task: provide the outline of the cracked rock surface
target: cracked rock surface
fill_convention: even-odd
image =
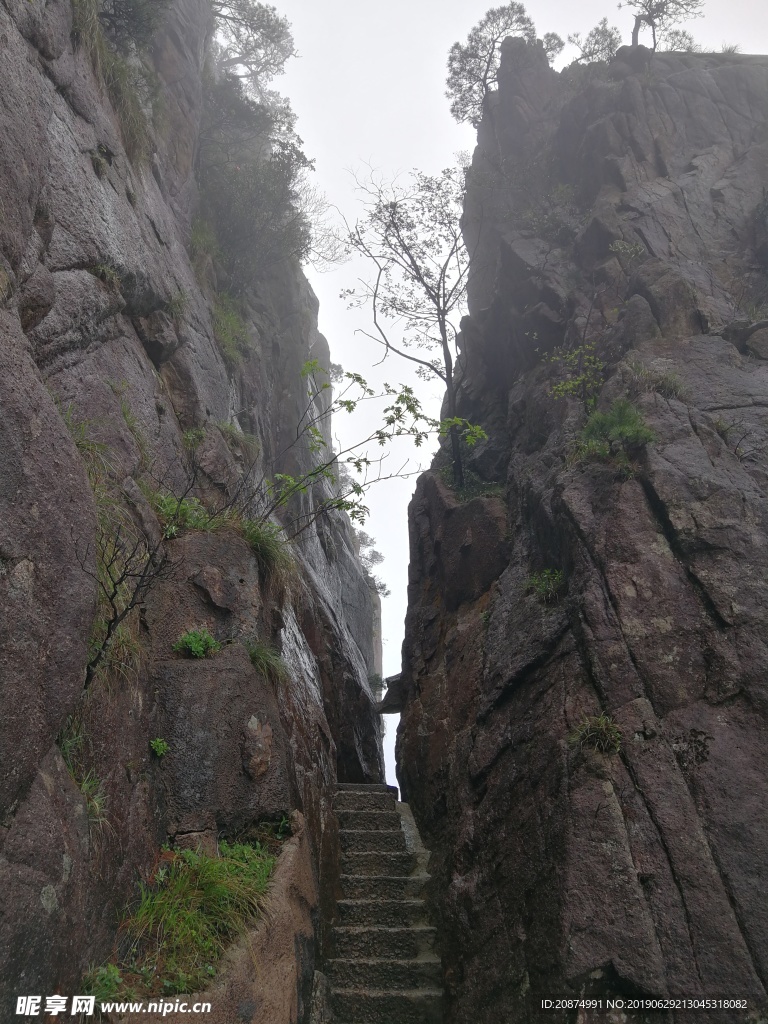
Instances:
[[[169,841],[213,851],[220,835],[237,836],[261,821],[301,811],[305,824],[302,852],[310,884],[301,898],[302,930],[284,939],[293,974],[285,1012],[311,998],[320,880],[336,870],[336,829],[330,808],[338,779],[377,782],[382,774],[380,727],[368,678],[377,670],[373,636],[378,599],[365,582],[348,521],[333,513],[292,547],[297,567],[286,587],[269,586],[249,545],[236,531],[164,533],[146,491],[181,493],[189,483],[189,435],[198,440],[196,494],[219,508],[241,488],[247,471],[274,473],[273,460],[289,443],[308,399],[300,368],[311,358],[328,365],[328,344],[317,329],[317,301],[298,265],[289,260],[265,272],[244,297],[249,348],[236,368],[224,363],[211,320],[218,292],[227,290],[211,264],[199,281],[187,252],[199,199],[194,170],[199,144],[206,46],[214,29],[208,0],[175,0],[151,45],[165,114],[145,163],[130,160],[122,143],[119,120],[72,31],[72,0],[4,0],[0,10],[0,639],[0,1018],[9,1019],[18,993],[81,992],[84,973],[110,960],[121,919],[156,870],[160,846]],[[131,669],[83,691],[96,610],[96,522],[107,506],[111,535],[143,536],[166,552],[174,572],[158,580],[133,617],[138,656],[125,658]],[[195,661],[173,652],[180,635],[203,625],[223,646],[217,657]],[[279,682],[253,667],[243,640],[269,643],[285,670]],[[109,486],[96,503],[86,470],[88,450]],[[302,475],[310,464],[296,451],[285,471]],[[69,737],[83,763],[66,762],[63,737]],[[250,457],[243,455],[243,432],[252,435]],[[167,749],[158,755],[152,741],[161,738]],[[267,990],[274,974],[256,979]]]
[[[473,263],[469,317],[461,324],[462,415],[484,426],[490,438],[468,457],[476,494],[469,502],[446,486],[439,462],[421,479],[410,509],[411,557],[403,681],[406,702],[398,737],[398,776],[432,857],[432,898],[439,919],[451,1024],[482,1020],[546,1021],[539,1001],[546,996],[736,996],[749,1000],[749,1009],[655,1014],[653,1021],[757,1021],[768,989],[768,475],[768,372],[763,337],[768,299],[768,57],[658,54],[645,72],[621,63],[556,73],[519,39],[504,42],[498,93],[487,102],[470,178],[464,225]],[[597,409],[628,396],[655,437],[621,471],[611,459],[579,461],[573,454],[587,415],[578,395],[557,399],[558,347],[574,348],[594,342],[604,371]],[[620,730],[620,749],[603,752],[580,740],[579,724],[603,714]],[[538,597],[530,579],[547,569],[562,572],[562,587],[548,599]],[[500,521],[502,529],[479,529],[467,540],[467,525]]]

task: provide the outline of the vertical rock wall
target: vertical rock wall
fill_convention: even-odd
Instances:
[[[283,594],[265,585],[253,553],[236,531],[186,532],[164,544],[175,570],[152,589],[141,607],[139,668],[82,692],[96,604],[94,572],[95,503],[73,429],[103,458],[113,508],[154,543],[162,529],[137,482],[174,489],[184,485],[190,449],[183,432],[196,430],[199,494],[219,500],[237,490],[246,460],[219,424],[256,434],[266,467],[285,445],[306,399],[300,368],[309,357],[328,363],[327,344],[317,330],[317,301],[297,265],[276,266],[248,292],[250,348],[239,368],[228,368],[213,338],[211,274],[199,285],[186,250],[197,201],[194,168],[201,111],[203,58],[214,26],[206,0],[177,0],[153,46],[166,119],[149,163],[131,163],[124,152],[119,125],[84,52],[73,45],[70,0],[9,0],[0,7],[0,629],[2,639],[0,759],[0,1017],[14,1013],[16,993],[77,992],[84,970],[109,958],[121,913],[153,870],[162,842],[212,845],[221,832],[232,835],[264,817],[302,810],[316,873],[333,863],[335,837],[329,799],[337,781],[380,781],[382,771],[380,732],[368,679],[377,665],[372,633],[376,600],[365,583],[347,521],[336,515],[305,531],[295,550],[297,568]],[[86,797],[68,771],[56,740],[74,714],[80,722],[82,755],[101,788],[104,821],[89,819]],[[285,680],[273,682],[257,673],[239,639],[255,635],[277,644],[287,668]],[[227,645],[213,660],[182,660],[171,648],[183,631],[203,625]],[[148,745],[157,736],[167,741],[169,752],[158,759]],[[302,952],[305,981],[312,976],[312,949]],[[293,453],[299,471],[310,464]]]
[[[474,266],[469,309],[461,334],[462,415],[485,426],[490,440],[468,457],[474,497],[453,493],[438,465],[420,480],[410,510],[411,559],[403,679],[406,700],[398,737],[398,774],[433,858],[435,911],[440,915],[451,1023],[550,1020],[539,1001],[545,996],[730,996],[748,1000],[748,1009],[655,1013],[648,1020],[762,1020],[768,986],[767,807],[768,529],[768,58],[701,55],[627,53],[612,65],[552,73],[540,51],[510,39],[504,45],[498,93],[487,104],[470,177],[464,227]],[[618,441],[599,460],[578,454],[587,413],[578,393],[558,399],[552,389],[570,376],[555,348],[576,350],[593,343],[603,379],[597,410],[628,397],[656,438],[625,459]],[[585,740],[579,724],[602,715],[620,731],[620,749],[602,752]],[[546,570],[563,574],[556,593],[540,598],[533,583]],[[557,1019],[593,1019],[575,1011]]]

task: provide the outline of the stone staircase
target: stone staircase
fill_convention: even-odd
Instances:
[[[340,823],[342,899],[338,903],[329,968],[334,1019],[339,1024],[442,1024],[441,964],[435,953],[435,929],[429,925],[423,891],[429,877],[425,870],[429,854],[423,848],[407,804],[395,806],[396,789],[382,785],[339,784],[334,805]]]

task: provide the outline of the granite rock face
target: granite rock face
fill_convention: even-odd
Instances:
[[[763,351],[768,287],[768,57],[657,54],[646,71],[621,63],[555,73],[519,39],[505,42],[498,91],[487,104],[470,177],[464,227],[473,262],[469,309],[460,337],[461,415],[485,426],[490,439],[468,458],[475,496],[468,502],[445,486],[438,467],[421,478],[410,509],[411,560],[403,678],[405,705],[398,737],[398,776],[432,856],[433,896],[441,928],[451,1024],[482,1020],[544,1021],[541,998],[556,996],[736,996],[748,1000],[748,1009],[655,1014],[653,1020],[757,1021],[768,1003],[768,817],[768,682],[768,372]],[[600,365],[599,412],[628,397],[656,438],[621,459],[621,443],[606,446],[603,459],[585,458],[578,445],[587,416],[579,389],[558,399],[552,389],[570,377],[560,349],[580,350],[591,344]],[[599,717],[619,742],[602,751],[585,737],[583,723]],[[534,584],[547,569],[560,574],[553,593],[540,595]]]
[[[296,569],[282,587],[268,584],[249,546],[234,529],[165,538],[145,488],[181,491],[189,482],[190,435],[195,439],[196,495],[219,503],[238,492],[250,461],[236,440],[239,430],[253,434],[265,472],[294,431],[307,394],[300,367],[311,357],[327,365],[329,348],[317,329],[317,301],[297,265],[272,266],[247,293],[249,352],[234,370],[225,363],[212,332],[213,284],[197,279],[186,250],[198,201],[194,172],[203,99],[203,61],[213,28],[207,0],[176,0],[152,46],[164,99],[164,122],[147,163],[131,163],[122,142],[119,122],[82,49],[73,44],[70,0],[9,0],[0,7],[0,586],[2,724],[0,730],[0,1018],[14,1014],[17,993],[78,992],[84,971],[110,957],[120,916],[152,873],[162,842],[214,849],[217,837],[300,810],[314,899],[335,860],[335,826],[330,807],[337,780],[379,782],[382,772],[380,729],[369,680],[378,662],[372,633],[378,600],[365,583],[348,521],[333,513],[294,544]],[[95,558],[97,526],[107,503],[126,537],[141,533],[170,564],[143,600],[128,671],[84,688],[96,603]],[[225,646],[213,659],[186,659],[172,650],[181,633],[203,625]],[[267,679],[252,666],[242,640],[270,642],[283,657],[285,678]],[[87,471],[89,454],[108,490],[95,499]],[[303,935],[301,974],[311,980],[314,944]],[[98,782],[98,807],[82,791],[86,771]],[[286,473],[308,468],[307,455],[293,452]],[[169,746],[161,757],[149,747],[159,737]]]

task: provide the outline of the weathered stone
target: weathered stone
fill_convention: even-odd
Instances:
[[[626,49],[610,70],[616,81],[553,76],[538,102],[526,74],[510,69],[484,119],[474,160],[485,184],[468,195],[464,224],[473,254],[469,318],[462,322],[460,369],[468,383],[461,391],[460,413],[485,426],[499,457],[483,464],[483,479],[504,487],[508,533],[490,533],[498,571],[457,588],[463,558],[476,548],[469,503],[443,493],[431,472],[421,478],[410,511],[409,603],[400,690],[404,707],[398,735],[398,777],[432,854],[430,895],[439,923],[451,1021],[546,1021],[540,999],[557,995],[715,995],[727,989],[749,992],[751,1020],[760,1020],[768,1003],[768,905],[759,893],[768,856],[765,674],[768,655],[768,430],[764,415],[768,393],[762,324],[742,314],[761,300],[755,203],[768,174],[766,57],[647,53]],[[596,403],[601,412],[628,392],[655,437],[625,468],[573,458],[585,418],[582,401],[552,396],[557,372],[526,339],[526,312],[563,279],[571,284],[561,330],[566,347],[594,343],[606,377]],[[510,219],[503,178],[488,188],[494,165],[543,165],[554,158],[589,209],[575,251],[557,250]],[[620,749],[594,750],[584,729],[602,713],[619,729]],[[546,569],[563,573],[556,593],[538,595],[535,583]],[[744,1010],[696,1014],[697,1019],[740,1024]]]
[[[250,347],[239,367],[227,367],[214,336],[210,295],[199,286],[186,249],[199,201],[195,172],[203,99],[203,65],[213,26],[209,0],[176,0],[152,45],[166,110],[162,133],[150,127],[152,155],[147,165],[131,163],[122,143],[120,121],[92,68],[87,48],[73,41],[71,0],[9,0],[0,7],[0,327],[3,370],[0,386],[0,629],[4,650],[0,682],[4,713],[0,730],[0,869],[4,893],[0,915],[0,1006],[12,1005],[22,977],[30,992],[80,992],[83,973],[111,956],[118,924],[135,895],[137,879],[151,880],[160,846],[174,836],[180,846],[213,852],[219,835],[299,807],[306,820],[305,867],[333,898],[337,829],[328,811],[338,775],[372,782],[382,777],[381,734],[369,678],[378,665],[373,636],[375,605],[356,556],[350,525],[341,514],[305,531],[295,547],[296,569],[287,586],[268,579],[236,528],[194,532],[157,520],[156,495],[194,496],[225,514],[236,495],[247,506],[259,473],[307,472],[309,455],[290,452],[291,467],[273,461],[294,434],[307,397],[300,367],[312,356],[328,361],[327,347],[317,330],[317,301],[297,264],[274,266],[243,295]],[[150,577],[86,695],[86,662],[95,655],[109,615],[103,600],[97,611],[96,549],[132,554]],[[309,1002],[315,954],[312,892],[285,924],[280,997],[264,996],[264,1016]],[[205,624],[225,646],[213,659],[186,660],[172,650],[182,633]],[[241,641],[258,638],[276,647],[287,669],[279,685],[256,672]],[[257,437],[263,463],[233,457],[218,426],[235,423]],[[238,1013],[228,1005],[221,1020],[232,1021]],[[240,1003],[254,999],[252,984]]]
[[[179,346],[179,338],[174,328],[173,321],[164,313],[157,311],[144,318],[135,318],[133,323],[139,337],[154,365],[158,367],[169,359]]]
[[[768,359],[768,327],[764,327],[751,334],[747,342],[747,350],[753,355],[761,359]]]

